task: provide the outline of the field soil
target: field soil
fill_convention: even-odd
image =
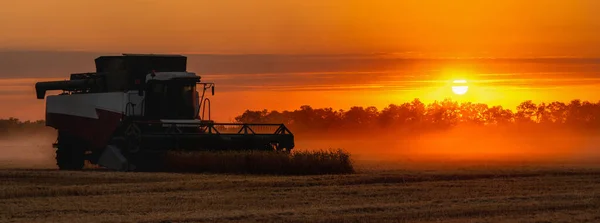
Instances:
[[[318,140],[298,142],[298,150],[341,148],[348,150],[354,158],[356,174],[291,176],[175,173],[126,173],[92,169],[80,171],[57,171],[54,159],[54,151],[50,146],[55,136],[14,138],[0,141],[0,222],[255,222],[600,222],[600,138],[560,133],[543,137],[525,137],[477,134],[470,132],[448,133],[444,136],[429,135],[407,140],[397,137],[386,139]]]
[[[600,222],[600,167],[576,165],[532,165],[510,164],[484,165],[463,163],[446,167],[435,164],[394,170],[368,164],[358,165],[358,173],[347,175],[291,176],[157,173],[122,173],[99,170],[88,170],[73,172],[48,169],[5,169],[0,171],[0,221],[5,222],[341,222]]]

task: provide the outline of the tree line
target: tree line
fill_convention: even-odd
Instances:
[[[574,100],[568,103],[559,102],[543,103],[536,104],[530,100],[525,101],[519,104],[514,111],[500,106],[490,106],[486,104],[469,102],[461,103],[447,99],[426,104],[417,99],[401,104],[391,104],[379,111],[376,107],[365,107],[355,106],[347,110],[335,110],[331,108],[315,108],[305,105],[295,110],[289,111],[248,110],[235,118],[235,122],[248,123],[283,123],[291,129],[297,131],[317,131],[321,132],[332,130],[361,131],[377,129],[430,130],[442,130],[461,125],[478,126],[536,126],[547,127],[551,126],[584,129],[592,128],[600,130],[600,102],[594,103],[588,101]]]
[[[0,119],[0,137],[10,136],[12,134],[17,133],[36,132],[40,131],[44,131],[45,122],[44,120],[28,121],[22,121],[16,118],[11,117],[7,119]]]

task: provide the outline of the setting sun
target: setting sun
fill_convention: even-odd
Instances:
[[[462,95],[466,94],[468,90],[467,81],[465,80],[457,80],[453,81],[452,91],[456,94],[458,95]]]

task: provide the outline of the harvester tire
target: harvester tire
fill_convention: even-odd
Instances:
[[[73,151],[69,151],[61,150],[60,149],[56,151],[56,156],[57,166],[58,166],[60,170],[79,170],[83,169],[85,163],[84,154],[79,155]]]
[[[85,151],[76,144],[77,143],[73,137],[69,137],[64,134],[59,133],[59,138],[58,147],[56,151],[56,163],[60,170],[80,170],[84,168],[85,162]]]

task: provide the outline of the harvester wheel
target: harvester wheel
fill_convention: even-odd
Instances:
[[[58,146],[56,153],[56,159],[57,165],[60,170],[80,170],[84,168],[85,162],[85,150],[79,147],[82,145],[77,145],[77,141],[74,137],[70,137],[63,133],[59,133]]]
[[[69,151],[58,149],[56,152],[56,159],[59,169],[64,170],[79,170],[83,169],[85,162],[84,155],[82,152],[81,154],[74,151],[73,150]]]

